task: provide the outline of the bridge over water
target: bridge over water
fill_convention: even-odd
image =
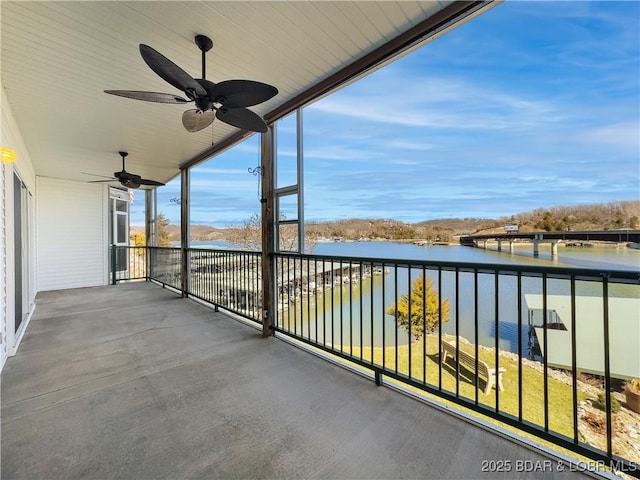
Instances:
[[[498,251],[502,250],[502,242],[508,242],[509,246],[509,251],[513,251],[513,245],[516,240],[530,240],[533,244],[533,254],[538,256],[540,243],[551,243],[551,252],[552,256],[557,255],[557,245],[562,241],[600,241],[620,243],[640,243],[640,230],[607,230],[603,231],[562,231],[514,232],[503,232],[487,234],[464,236],[460,237],[460,245],[485,248],[488,241],[498,241]]]

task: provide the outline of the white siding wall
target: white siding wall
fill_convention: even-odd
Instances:
[[[108,275],[107,266],[107,189],[101,185],[38,177],[37,182],[37,213],[38,291],[103,285],[107,284]]]
[[[35,175],[30,156],[8,101],[5,90],[0,83],[0,110],[1,116],[0,143],[14,150],[17,156],[15,163],[3,165],[0,171],[0,220],[1,224],[0,241],[0,266],[2,270],[0,276],[0,333],[1,337],[0,354],[0,371],[8,355],[13,355],[27,327],[35,306],[34,300],[35,290],[24,294],[29,295],[27,317],[22,323],[19,331],[15,333],[15,308],[14,304],[15,292],[14,277],[15,273],[14,250],[14,221],[13,217],[14,209],[13,201],[14,183],[14,173],[18,176],[33,196],[35,189]],[[22,274],[27,276],[31,285],[35,284],[36,269],[34,232],[32,228],[29,232],[30,238],[22,239],[29,244],[29,269]],[[28,217],[33,218],[33,208],[31,204]]]
[[[7,282],[6,239],[7,234],[6,215],[6,209],[5,184],[4,180],[5,172],[5,168],[4,164],[0,163],[0,344],[0,370],[1,372],[8,355],[7,344],[7,291],[6,286]]]
[[[0,143],[13,149],[18,157],[14,164],[0,164],[0,372],[8,356],[15,354],[35,308],[35,293],[40,290],[102,285],[108,282],[107,263],[107,234],[108,188],[104,185],[64,181],[46,178],[36,178],[30,155],[10,106],[5,90],[0,82]],[[18,176],[34,199],[28,202],[28,238],[22,238],[29,253],[28,270],[22,273],[27,277],[29,286],[23,294],[28,295],[26,317],[15,333],[14,236],[13,205],[14,173]]]

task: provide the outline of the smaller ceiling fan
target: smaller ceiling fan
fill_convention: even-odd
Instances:
[[[209,126],[216,118],[223,122],[238,128],[256,132],[267,132],[267,126],[263,118],[246,108],[269,100],[278,93],[278,89],[265,83],[249,80],[228,80],[217,83],[206,80],[205,64],[206,54],[213,46],[211,39],[203,35],[195,35],[195,42],[202,53],[202,79],[195,79],[170,60],[149,46],[141,43],[139,48],[142,58],[153,71],[164,80],[183,92],[188,99],[172,94],[143,91],[121,90],[104,90],[109,94],[137,100],[159,103],[178,104],[195,103],[196,108],[185,111],[182,117],[183,127],[190,132],[197,132]]]
[[[100,180],[89,182],[92,183],[101,183],[112,182],[116,180],[120,182],[124,186],[128,188],[135,189],[139,188],[142,186],[162,186],[166,184],[160,182],[143,178],[139,175],[127,172],[125,169],[125,158],[128,154],[127,152],[122,151],[118,152],[122,157],[122,170],[118,172],[114,172],[114,177],[104,177],[107,180]],[[103,177],[102,175],[97,175],[89,173],[84,174],[95,176]]]

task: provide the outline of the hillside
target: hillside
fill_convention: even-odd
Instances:
[[[222,229],[206,225],[191,225],[191,239],[200,241],[223,240],[227,237],[229,229]],[[165,227],[170,239],[174,240],[178,240],[181,234],[179,225],[170,223],[167,227]],[[145,229],[144,226],[132,226],[130,228],[130,235],[132,235],[144,233]]]
[[[495,227],[501,228],[507,224],[518,224],[521,231],[558,231],[571,230],[576,231],[629,229],[640,229],[640,201],[622,201],[616,202],[571,206],[559,206],[546,209],[539,208],[535,210],[497,219]],[[485,233],[483,230],[475,233]],[[485,228],[492,229],[490,225]]]
[[[559,206],[545,209],[541,208],[496,219],[476,218],[456,218],[429,220],[413,223],[408,223],[387,219],[354,219],[320,222],[308,222],[305,226],[306,235],[313,240],[335,239],[350,240],[370,239],[375,240],[392,240],[415,239],[445,242],[453,241],[457,236],[478,233],[490,233],[503,230],[505,225],[518,225],[521,231],[596,230],[622,229],[627,228],[640,229],[640,200],[570,206]],[[191,239],[198,241],[228,240],[236,243],[251,233],[259,234],[256,217],[239,226],[222,228],[204,225],[191,225]],[[166,228],[170,239],[174,241],[180,239],[180,227],[170,223]],[[131,227],[132,234],[144,231],[143,227]]]

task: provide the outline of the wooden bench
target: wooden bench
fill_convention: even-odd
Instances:
[[[502,379],[502,374],[506,372],[506,368],[500,367],[497,372],[495,368],[491,369],[486,362],[478,359],[476,383],[482,375],[486,380],[486,386],[483,393],[487,395],[496,384],[500,391],[504,390]],[[455,360],[457,354],[459,366],[463,366],[472,372],[475,372],[476,364],[475,357],[461,349],[457,351],[455,342],[449,342],[443,340],[441,346],[442,363],[445,363],[449,355]]]

